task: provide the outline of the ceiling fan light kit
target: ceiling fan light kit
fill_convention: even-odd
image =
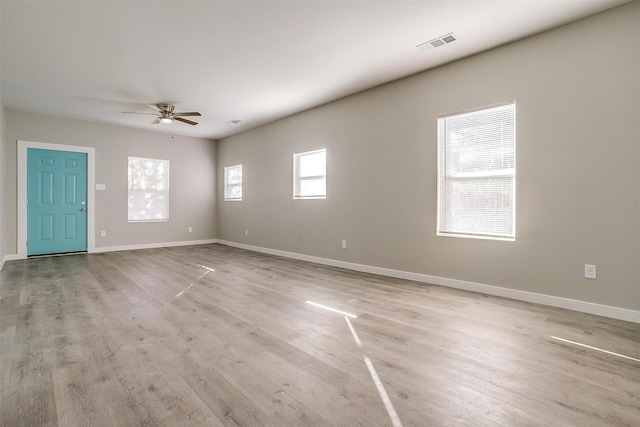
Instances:
[[[174,112],[176,106],[166,103],[160,103],[153,105],[147,105],[157,112],[153,113],[139,112],[127,112],[125,113],[138,114],[157,114],[157,118],[150,123],[152,124],[167,123],[171,123],[175,120],[191,125],[196,125],[199,123],[183,118],[185,116],[201,116],[200,112]]]

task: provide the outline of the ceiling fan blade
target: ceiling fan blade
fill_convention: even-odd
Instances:
[[[121,113],[132,114],[140,114],[153,115],[157,115],[157,113],[143,112],[123,112]]]
[[[160,122],[160,117],[157,117],[153,122],[152,120],[151,124],[159,124]]]
[[[185,119],[178,117],[174,117],[174,120],[178,121],[191,125],[196,125],[199,123]]]
[[[155,111],[162,112],[162,110],[156,105],[148,104],[147,106],[155,110]]]
[[[173,113],[175,117],[176,116],[200,116],[202,115],[198,112],[176,112],[178,113]]]

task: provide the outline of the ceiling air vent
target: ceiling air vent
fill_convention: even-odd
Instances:
[[[450,33],[445,35],[429,41],[424,43],[417,46],[420,50],[424,51],[428,51],[435,48],[439,47],[457,40],[457,38],[454,33]]]

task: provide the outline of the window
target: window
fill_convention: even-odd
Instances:
[[[168,220],[169,214],[169,160],[162,160],[143,158],[129,157],[128,162],[128,219],[130,222],[137,221],[145,222],[158,221],[164,221]]]
[[[242,164],[239,165],[231,166],[224,168],[224,197],[225,201],[242,201]]]
[[[438,122],[438,211],[437,232],[438,236],[450,236],[510,240],[515,240],[515,102],[509,102],[498,106],[439,117]]]
[[[302,198],[326,198],[326,148],[318,150],[294,154],[294,182],[293,197],[297,199]]]

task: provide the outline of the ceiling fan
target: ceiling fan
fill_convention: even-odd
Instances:
[[[154,105],[147,105],[156,112],[126,112],[124,113],[137,114],[146,114],[157,115],[157,118],[150,124],[169,123],[175,120],[191,125],[196,125],[199,123],[183,118],[185,116],[201,116],[200,112],[174,112],[175,106],[171,104],[163,103],[159,103]]]

